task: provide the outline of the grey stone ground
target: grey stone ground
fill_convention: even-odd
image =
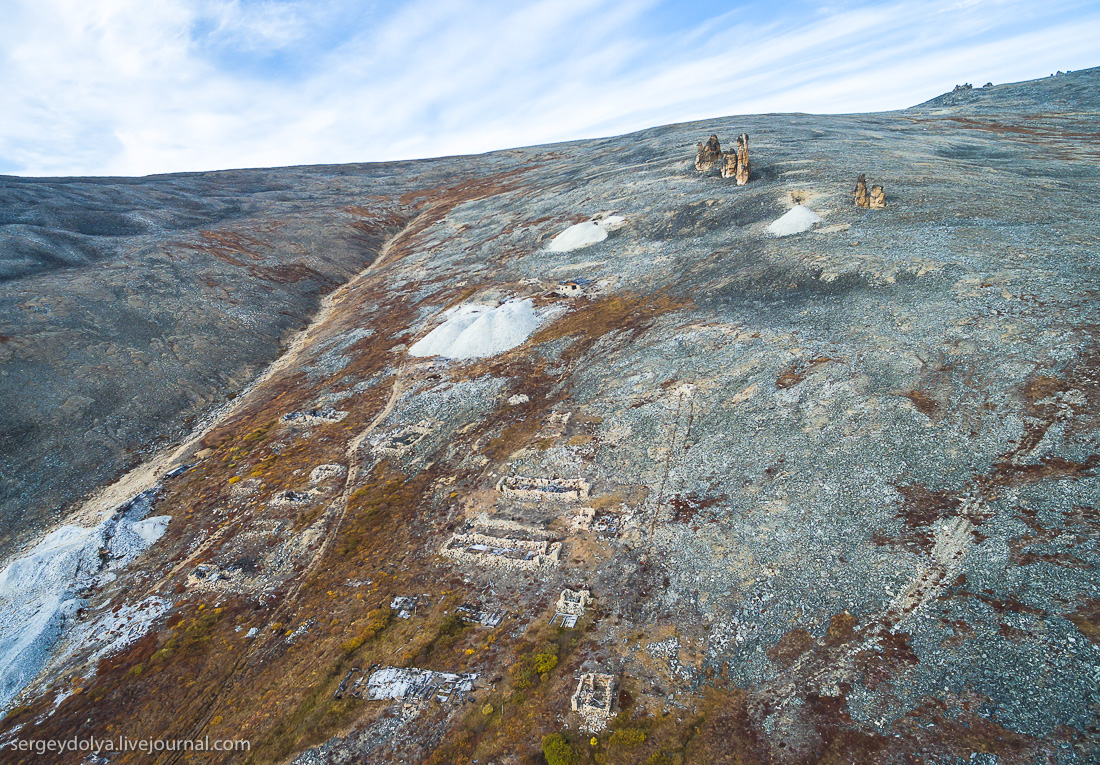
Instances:
[[[590,570],[592,592],[609,602],[603,662],[642,679],[653,656],[685,690],[721,674],[769,703],[759,714],[765,731],[797,731],[805,693],[845,697],[854,723],[885,734],[920,698],[974,699],[978,713],[1015,732],[1049,741],[1049,756],[1060,762],[1085,761],[1095,746],[1100,656],[1095,618],[1098,583],[1100,371],[1098,268],[1100,246],[1100,69],[1045,80],[952,93],[903,112],[862,115],[764,115],[661,127],[628,136],[420,163],[270,170],[119,181],[3,181],[5,282],[0,284],[1,512],[28,530],[165,438],[275,355],[280,339],[305,320],[322,290],[363,267],[391,230],[416,212],[399,193],[515,170],[514,189],[458,205],[420,234],[418,252],[385,272],[393,290],[427,299],[465,279],[481,301],[541,293],[565,279],[580,278],[595,297],[663,294],[679,304],[640,333],[610,332],[577,359],[564,338],[528,348],[557,380],[551,390],[528,390],[521,378],[446,379],[462,364],[442,364],[443,378],[411,385],[386,422],[392,429],[431,418],[439,427],[396,464],[407,471],[439,458],[472,470],[481,456],[447,452],[451,435],[516,393],[561,397],[553,409],[573,413],[565,432],[546,449],[521,449],[500,473],[586,478],[594,496],[624,495],[602,512],[610,558]],[[754,179],[744,188],[693,168],[695,142],[714,132],[727,143],[747,131]],[[603,211],[624,215],[628,223],[601,243],[571,253],[548,253],[544,245],[566,225]],[[394,218],[358,241],[343,208],[367,193],[393,198]],[[799,200],[824,218],[821,229],[775,240],[763,229]],[[671,621],[700,656],[683,660],[680,643],[622,646],[636,625]],[[261,240],[218,251],[243,265],[185,246],[203,242],[196,230],[229,226]],[[855,209],[849,193],[859,172],[886,188],[886,210]],[[309,379],[340,379],[344,343],[317,346]],[[862,631],[840,647],[822,648],[831,619],[848,611]],[[516,505],[505,512],[559,529],[568,509]],[[787,661],[768,651],[800,629],[818,642]],[[253,264],[309,266],[301,281],[282,282]],[[351,739],[309,756],[309,763],[355,750]],[[436,310],[420,315],[412,333],[429,330]]]

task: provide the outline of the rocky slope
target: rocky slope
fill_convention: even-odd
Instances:
[[[74,621],[58,629],[53,660],[21,694],[3,722],[5,740],[86,737],[249,739],[249,752],[160,753],[155,762],[472,762],[515,763],[1090,762],[1097,756],[1100,661],[1100,493],[1098,304],[1100,69],[1026,83],[955,92],[900,113],[843,116],[767,115],[662,127],[623,137],[425,162],[116,180],[4,181],[7,279],[0,287],[5,511],[24,530],[58,521],[57,507],[85,496],[171,438],[180,440],[83,507],[96,518],[136,493],[159,486],[151,513],[171,517],[164,535],[127,568],[78,592]],[[752,172],[747,184],[694,168],[696,145],[716,133],[727,148],[746,132]],[[319,315],[267,372],[188,437],[193,417],[241,388],[330,290]],[[799,203],[823,218],[813,230],[776,238],[766,228]],[[886,189],[885,209],[856,208],[851,191],[859,173]],[[459,360],[416,354],[451,343],[494,355]],[[609,687],[607,715],[570,700],[589,674],[597,707]],[[591,593],[581,614],[558,602],[563,588]],[[4,749],[2,760],[31,762],[34,755]],[[128,752],[109,762],[150,761]]]

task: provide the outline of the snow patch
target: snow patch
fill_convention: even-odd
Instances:
[[[821,217],[803,205],[797,205],[767,227],[767,232],[777,237],[782,237],[804,232],[811,229],[817,223],[821,221]]]
[[[531,299],[509,301],[495,308],[474,304],[464,304],[448,310],[444,315],[447,320],[410,348],[408,354],[418,357],[437,356],[456,359],[480,358],[496,355],[522,344],[534,331],[545,317],[536,315]]]
[[[625,224],[624,216],[611,215],[604,217],[597,218],[571,226],[560,233],[550,242],[548,248],[549,252],[566,252],[590,246],[606,239],[609,231],[615,230]]]
[[[163,534],[170,516],[147,518],[156,492],[156,488],[143,492],[121,506],[96,526],[62,526],[44,537],[36,546],[10,562],[0,573],[0,707],[6,707],[21,689],[35,677],[48,660],[55,644],[70,632],[79,610],[85,606],[85,597],[93,589],[116,579],[116,571],[124,568]]]

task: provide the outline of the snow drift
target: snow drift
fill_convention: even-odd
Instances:
[[[33,548],[8,564],[0,573],[0,707],[7,706],[19,691],[34,678],[49,658],[52,648],[71,626],[89,591],[114,579],[116,570],[123,568],[164,534],[170,516],[146,517],[151,509],[156,488],[138,495],[118,508],[110,517],[94,527],[64,526],[50,533]]]
[[[566,252],[586,247],[606,239],[609,231],[619,228],[626,221],[623,216],[612,215],[601,218],[597,218],[571,226],[560,233],[548,244],[548,250],[552,252]]]
[[[821,221],[821,217],[803,205],[797,205],[767,227],[767,232],[775,236],[780,237],[801,233],[811,229],[813,225]]]
[[[495,308],[474,304],[464,304],[448,310],[445,314],[446,321],[412,346],[408,351],[410,355],[419,357],[438,356],[455,359],[481,358],[496,355],[522,344],[540,324],[541,318],[535,314],[531,299],[509,301]]]

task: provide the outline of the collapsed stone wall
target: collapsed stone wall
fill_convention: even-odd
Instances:
[[[589,497],[589,484],[581,478],[573,479],[539,478],[537,477],[509,476],[498,482],[497,488],[503,495],[516,499],[532,501],[556,500],[563,501],[574,501]]]
[[[615,680],[610,674],[586,673],[581,676],[576,689],[571,698],[571,709],[583,719],[583,728],[593,731],[597,731],[605,727],[611,716]]]
[[[557,565],[560,561],[561,543],[542,540],[520,540],[497,537],[476,533],[455,533],[441,551],[441,554],[458,562],[483,567],[489,566],[521,570],[533,570],[546,566]],[[534,553],[531,557],[521,559],[498,554],[489,549],[485,550],[471,550],[476,545],[497,549],[525,550]]]

